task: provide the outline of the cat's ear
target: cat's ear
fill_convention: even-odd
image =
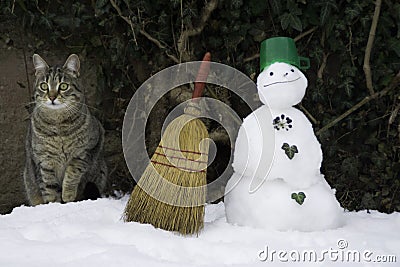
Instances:
[[[46,72],[49,67],[48,65],[38,54],[34,54],[33,57],[33,64],[35,69],[35,73],[36,77],[39,73],[43,73]]]
[[[73,74],[78,77],[79,76],[80,62],[79,57],[75,54],[71,54],[66,61],[63,67],[65,69],[69,71]]]

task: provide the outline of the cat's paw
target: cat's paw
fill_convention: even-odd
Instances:
[[[77,192],[74,190],[66,190],[62,192],[62,200],[65,202],[71,202],[75,201],[77,196]]]
[[[50,194],[43,196],[43,202],[41,203],[46,203],[44,204],[55,202],[61,202],[61,196],[57,194]]]
[[[40,205],[45,203],[43,197],[41,195],[38,195],[34,196],[30,196],[29,198],[29,202],[31,206],[35,206]]]

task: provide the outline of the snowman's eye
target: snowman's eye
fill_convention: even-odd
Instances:
[[[291,69],[291,72],[294,72],[294,69]]]
[[[268,73],[271,75],[269,76],[273,76],[274,73],[272,72]]]

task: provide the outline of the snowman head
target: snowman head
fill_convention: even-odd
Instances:
[[[272,108],[287,108],[298,104],[304,97],[308,82],[303,73],[296,67],[287,63],[275,62],[264,69],[259,75],[257,79],[257,87],[260,99],[262,103],[267,105]]]

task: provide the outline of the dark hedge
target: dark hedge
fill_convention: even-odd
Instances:
[[[214,61],[225,63],[242,71],[254,79],[258,73],[258,53],[261,40],[275,36],[287,36],[295,38],[300,54],[310,57],[312,68],[306,72],[309,82],[308,92],[300,107],[313,122],[324,152],[323,172],[331,186],[337,189],[337,196],[343,207],[349,210],[374,209],[384,212],[400,211],[399,112],[400,26],[400,2],[393,0],[382,1],[374,42],[370,48],[371,55],[370,62],[373,91],[367,87],[363,66],[376,2],[368,0],[318,0],[314,1],[300,0],[252,0],[164,1],[156,0],[140,1],[118,0],[67,1],[44,0],[30,1],[26,0],[2,1],[0,11],[3,18],[18,23],[23,31],[37,37],[35,51],[57,48],[96,59],[99,64],[99,83],[108,98],[105,102],[123,111],[136,88],[152,74],[170,65],[191,60],[200,60],[206,51],[210,51]],[[245,116],[248,110],[230,94],[214,92],[212,96],[229,102],[234,109]],[[105,116],[105,124],[108,129],[120,129],[124,112],[114,112]]]

